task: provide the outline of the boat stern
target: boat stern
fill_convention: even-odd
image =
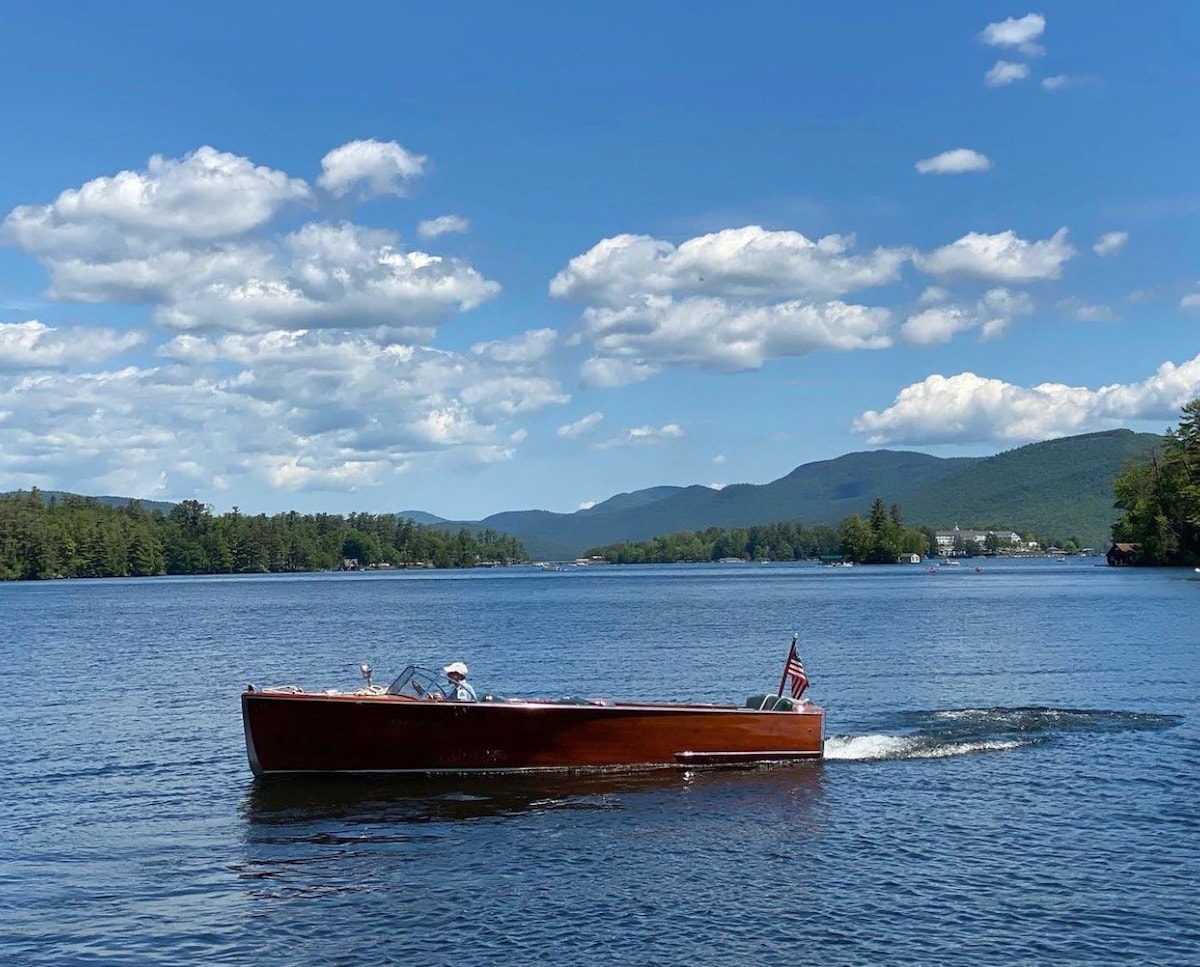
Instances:
[[[241,706],[247,757],[251,770],[257,778],[265,773],[257,754],[251,723],[250,704],[256,692],[252,684],[241,694]]]

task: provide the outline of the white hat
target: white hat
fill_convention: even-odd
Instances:
[[[468,666],[464,663],[460,661],[456,661],[444,667],[443,672],[448,675],[452,673],[458,673],[465,677],[468,675]]]

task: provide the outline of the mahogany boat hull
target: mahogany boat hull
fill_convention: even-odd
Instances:
[[[314,773],[448,773],[659,768],[693,768],[822,758],[825,715],[820,707],[806,703],[791,711],[758,711],[725,706],[654,703],[568,704],[552,702],[425,702],[392,695],[318,695],[246,690],[241,698],[248,758],[255,775]]]

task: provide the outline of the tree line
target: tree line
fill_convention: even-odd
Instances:
[[[856,563],[895,563],[914,554],[927,558],[941,553],[933,527],[910,527],[904,523],[900,506],[876,497],[866,516],[849,515],[836,528],[824,525],[805,526],[797,522],[782,522],[734,529],[709,528],[703,531],[683,531],[640,542],[626,542],[589,548],[585,556],[601,558],[611,563],[710,562],[733,558],[751,561],[840,560]],[[958,538],[950,549],[955,555],[970,556],[1003,553],[1011,548],[1007,539],[992,531],[983,542]],[[1070,552],[1079,549],[1073,538],[1054,545]]]
[[[835,528],[824,524],[806,525],[791,521],[728,529],[711,527],[706,530],[684,530],[645,541],[627,541],[589,549],[587,557],[603,558],[613,564],[671,564],[677,561],[708,561],[736,558],[744,560],[811,560],[823,558],[855,561],[865,564],[883,563],[894,564],[901,554],[914,553],[925,555],[938,546],[934,531],[906,528],[900,516],[900,507],[894,504],[889,508],[882,498],[876,498],[867,517],[852,515]]]
[[[837,528],[825,525],[806,526],[797,522],[780,522],[733,529],[709,528],[703,531],[684,531],[640,542],[628,542],[592,548],[586,554],[615,563],[660,563],[717,561],[730,558],[747,560],[782,561],[834,558],[863,563],[893,563],[903,554],[917,553],[923,556],[936,548],[936,537],[931,529],[915,529],[904,526],[898,505],[887,506],[881,498],[876,498],[866,518],[855,515],[845,518]]]
[[[739,558],[749,560],[800,560],[839,554],[838,532],[832,527],[821,525],[807,527],[790,521],[726,530],[714,527],[701,531],[682,531],[639,542],[625,542],[588,549],[585,556],[602,558],[611,563],[662,563],[718,561],[724,558]]]
[[[1183,406],[1179,426],[1167,431],[1161,449],[1156,449],[1147,460],[1132,464],[1119,474],[1114,483],[1115,506],[1123,512],[1113,529],[1113,541],[1141,545],[1134,563],[1143,565],[1172,566],[1200,564],[1200,399],[1195,399]]]
[[[35,490],[0,496],[0,580],[26,579],[313,571],[337,569],[349,560],[364,568],[378,566],[456,568],[527,561],[529,556],[516,538],[490,530],[447,532],[389,514],[311,514],[243,515],[237,508],[219,517],[195,500],[184,501],[165,514],[132,501],[121,507],[108,507],[91,498],[70,496],[46,500]]]

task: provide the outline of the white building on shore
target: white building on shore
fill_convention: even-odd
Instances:
[[[990,536],[994,536],[999,547],[1008,548],[1020,552],[1035,551],[1041,549],[1036,541],[1024,541],[1019,534],[1010,530],[998,529],[979,530],[975,529],[962,529],[956,524],[952,530],[935,530],[938,555],[952,556],[957,548],[961,551],[964,546],[972,542],[981,547],[985,546]]]

